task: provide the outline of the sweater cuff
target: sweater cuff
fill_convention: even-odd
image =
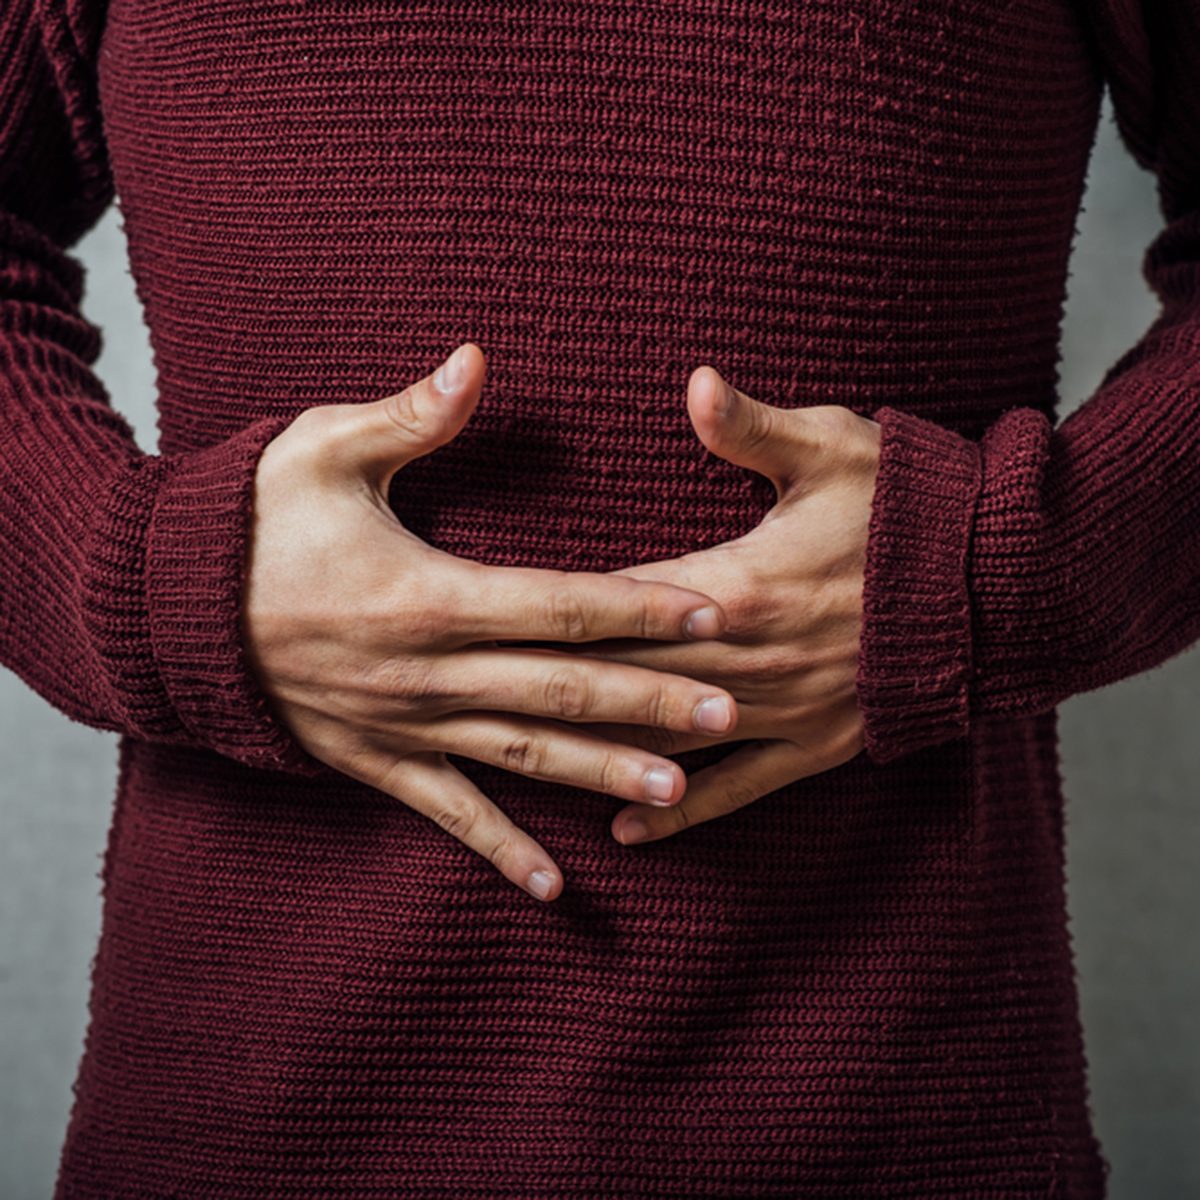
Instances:
[[[862,630],[856,682],[857,698],[864,725],[864,748],[871,761],[882,764],[931,745],[968,735],[972,624],[967,572],[970,536],[982,478],[981,449],[976,443],[921,417],[888,406],[872,415],[881,426],[880,458],[868,534],[864,572]]]
[[[90,631],[122,706],[129,731],[144,738],[203,746],[249,766],[311,776],[329,773],[330,767],[308,754],[277,717],[248,664],[242,639],[241,602],[257,461],[265,446],[291,422],[292,417],[269,417],[252,423],[222,442],[185,454],[132,458],[119,469],[102,496],[90,546],[84,601]]]

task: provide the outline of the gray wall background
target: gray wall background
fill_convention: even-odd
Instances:
[[[1061,710],[1068,816],[1068,882],[1097,1131],[1113,1169],[1113,1200],[1171,1200],[1200,1195],[1200,944],[1194,920],[1200,905],[1196,852],[1200,845],[1200,745],[1192,718],[1200,684],[1199,646],[1149,673],[1068,701]],[[115,786],[116,736],[74,724],[35,695],[11,672],[0,670],[0,1078],[0,1198],[24,1200],[50,1196],[85,1027],[88,972],[99,928],[99,869]],[[1105,369],[1139,336],[1158,310],[1140,275],[1142,252],[1161,224],[1151,175],[1140,170],[1117,140],[1107,99],[1075,242],[1061,372],[1064,415],[1092,393]],[[156,450],[153,368],[117,213],[114,209],[75,249],[88,272],[85,312],[104,332],[105,348],[97,369],[147,452]]]

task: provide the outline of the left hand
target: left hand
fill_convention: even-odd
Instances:
[[[687,398],[690,419],[704,446],[722,458],[765,475],[774,483],[778,500],[759,525],[742,537],[672,559],[630,566],[611,573],[677,584],[706,593],[722,605],[729,621],[721,638],[684,643],[615,639],[567,647],[578,653],[686,675],[727,689],[739,704],[736,728],[719,736],[599,723],[581,726],[604,736],[634,742],[663,755],[726,741],[754,740],[689,778],[683,799],[668,807],[626,806],[613,817],[612,833],[622,843],[658,839],[741,807],[790,782],[837,766],[858,754],[865,744],[855,691],[867,533],[879,460],[880,425],[834,404],[788,410],[758,402],[727,385],[716,370],[705,365],[691,373]],[[632,836],[635,821],[645,826],[645,837]]]

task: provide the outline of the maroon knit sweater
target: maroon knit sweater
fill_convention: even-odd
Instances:
[[[0,13],[0,660],[69,718],[122,735],[88,1032],[58,1182],[58,1197],[1100,1197],[1107,1168],[1092,1131],[1066,910],[1055,704],[1164,662],[1200,633],[1200,0],[613,0],[552,4],[513,0],[6,0]],[[487,562],[602,571],[698,549],[748,531],[775,501],[770,481],[705,452],[685,414],[686,375],[708,361],[750,395],[777,406],[841,403],[883,424],[882,459],[868,547],[859,687],[868,748],[853,760],[667,840],[626,848],[606,828],[621,800],[454,760],[563,865],[565,894],[537,903],[421,814],[309,757],[271,711],[242,654],[239,598],[254,471],[260,449],[308,405],[373,400],[422,375],[467,338],[488,354],[489,376],[478,411],[455,442],[397,473],[390,500],[406,525],[438,548]],[[1076,414],[1056,422],[1056,364],[1069,249],[1106,81],[1130,152],[1157,174],[1167,226],[1144,260],[1163,313]],[[158,367],[160,454],[142,454],[93,369],[101,334],[80,316],[81,265],[66,252],[117,196]],[[719,759],[727,745],[679,756],[686,768]]]

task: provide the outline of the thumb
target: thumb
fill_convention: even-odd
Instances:
[[[693,426],[706,448],[723,459],[770,477],[781,497],[790,480],[798,473],[804,448],[790,425],[796,416],[792,411],[771,406],[755,400],[734,388],[711,366],[701,366],[694,371],[688,381],[687,403]]]
[[[339,438],[338,455],[347,467],[376,478],[383,491],[397,469],[449,442],[458,434],[476,407],[485,373],[484,353],[472,342],[461,343],[435,371],[396,393],[371,402],[348,405],[349,412]]]

